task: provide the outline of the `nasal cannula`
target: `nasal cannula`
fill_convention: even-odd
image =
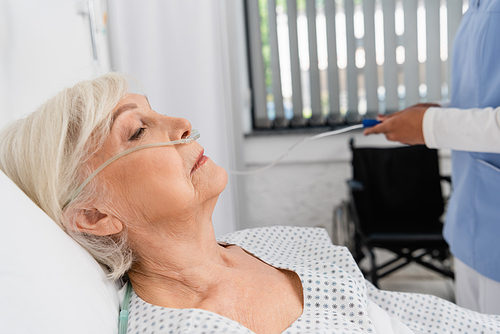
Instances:
[[[122,157],[129,154],[142,149],[155,147],[168,146],[180,144],[187,144],[192,142],[198,139],[200,135],[198,131],[192,128],[190,135],[188,137],[178,140],[173,141],[156,143],[152,143],[135,147],[118,154],[105,162],[99,167],[83,181],[81,185],[73,192],[67,201],[62,207],[62,211],[74,200],[87,184],[103,169],[113,162]]]
[[[113,157],[104,163],[91,174],[82,183],[71,195],[67,201],[63,204],[62,209],[63,210],[76,198],[83,189],[91,180],[94,177],[103,169],[116,160],[124,156],[133,152],[147,148],[184,144],[188,144],[198,139],[200,135],[198,131],[193,129],[190,135],[186,138],[174,141],[157,143],[152,143],[132,148],[121,153]],[[228,171],[231,173],[237,175],[248,175],[262,172],[272,167],[278,163],[290,153],[295,148],[306,141],[310,141],[330,136],[336,135],[357,129],[371,127],[381,122],[374,119],[364,119],[362,123],[336,130],[322,133],[308,137],[293,144],[287,151],[274,161],[265,167],[250,171]]]
[[[268,169],[274,166],[291,152],[295,148],[302,143],[330,136],[336,135],[357,129],[371,127],[381,122],[373,119],[366,119],[362,121],[362,123],[347,127],[338,130],[330,131],[311,136],[299,141],[291,146],[287,151],[272,163],[262,168],[251,171],[232,171],[231,173],[238,175],[246,175],[258,173]],[[109,160],[102,165],[87,178],[72,196],[65,206],[73,199],[74,199],[83,188],[90,180],[94,176],[101,170],[115,160],[125,155],[144,148],[190,143],[193,141],[198,139],[200,135],[197,130],[192,130],[192,134],[188,138],[176,141],[161,143],[148,144],[125,151]],[[119,316],[119,334],[126,334],[127,328],[129,313],[128,309],[132,291],[132,286],[130,282],[126,282],[125,295],[123,299]]]

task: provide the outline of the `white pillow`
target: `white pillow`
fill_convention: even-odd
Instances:
[[[118,333],[119,302],[115,285],[107,279],[103,270],[90,254],[66,234],[9,179],[0,170],[0,290],[0,333],[74,334],[85,333]]]

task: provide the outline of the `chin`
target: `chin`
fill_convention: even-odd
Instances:
[[[228,175],[224,168],[219,166],[215,165],[216,167],[214,173],[211,173],[211,177],[209,178],[209,182],[206,189],[206,201],[215,207],[219,197],[226,187],[228,180]]]
[[[219,185],[221,188],[220,192],[221,192],[226,188],[228,181],[228,175],[227,171],[223,168],[217,165],[217,173],[216,180]]]
[[[210,160],[203,166],[197,172],[199,173],[198,182],[197,182],[199,190],[205,193],[206,198],[218,197],[226,187],[228,180],[228,174],[225,169],[218,165],[217,165]]]

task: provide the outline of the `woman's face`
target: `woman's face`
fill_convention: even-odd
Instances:
[[[179,223],[185,221],[195,221],[197,216],[210,214],[219,195],[227,184],[227,175],[224,169],[216,165],[205,155],[202,147],[196,142],[191,143],[143,149],[121,157],[100,172],[95,182],[104,181],[110,194],[109,203],[117,218],[131,230],[143,231],[144,228],[156,230],[167,227],[180,228]],[[152,110],[146,98],[142,95],[128,94],[117,106],[114,111],[114,118],[110,134],[101,150],[90,160],[94,168],[116,155],[128,149],[150,143],[174,141],[187,137],[191,132],[191,125],[186,119],[170,117],[159,114]]]

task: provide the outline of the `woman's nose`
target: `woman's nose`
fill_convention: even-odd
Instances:
[[[169,130],[169,136],[171,141],[187,138],[191,133],[192,128],[191,123],[187,120],[183,118],[171,117],[167,117],[171,119],[166,121],[170,123]]]

